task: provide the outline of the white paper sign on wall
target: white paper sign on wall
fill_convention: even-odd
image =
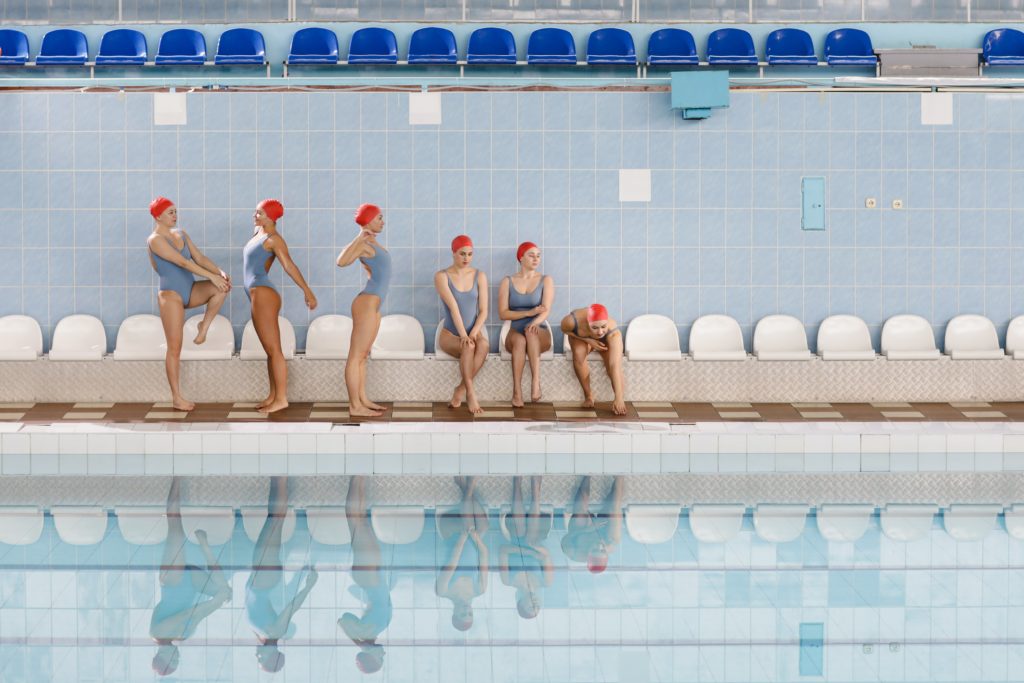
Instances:
[[[921,125],[953,125],[953,94],[949,92],[923,92],[921,96]]]
[[[440,125],[442,121],[441,93],[421,92],[409,93],[409,125]]]
[[[619,169],[619,202],[651,202],[651,175],[649,169]]]
[[[154,125],[187,125],[187,106],[185,93],[169,92],[167,93],[154,93],[153,109],[154,113]]]

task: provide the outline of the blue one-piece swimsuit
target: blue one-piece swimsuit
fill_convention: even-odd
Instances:
[[[193,274],[184,268],[163,258],[151,251],[159,278],[158,291],[173,291],[178,293],[182,300],[183,306],[188,306],[192,288],[195,282]],[[187,261],[192,259],[187,241],[180,231],[175,231],[183,242],[183,246],[179,252]]]
[[[474,271],[473,284],[470,290],[466,291],[459,290],[454,286],[450,275],[446,274],[449,288],[454,297],[467,334],[474,326],[479,313],[479,302],[478,271]],[[453,317],[449,308],[444,306],[444,328],[455,336],[459,336]]]
[[[374,246],[375,254],[372,258],[360,257],[360,261],[370,269],[370,278],[361,294],[370,294],[378,296],[382,305],[388,292],[391,273],[391,258],[389,252],[379,246]]]
[[[511,278],[509,278],[509,296],[508,305],[510,311],[530,311],[542,303],[544,289],[543,276],[540,284],[535,287],[533,291],[525,294],[517,291],[512,282]],[[532,316],[511,321],[511,329],[521,334],[525,334],[526,328],[535,320],[536,316]]]
[[[250,240],[243,249],[243,264],[244,286],[247,295],[251,301],[251,287],[261,286],[275,289],[267,273],[267,261],[274,256],[262,248],[270,234],[265,234],[262,238]]]

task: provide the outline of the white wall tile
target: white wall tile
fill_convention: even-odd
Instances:
[[[545,472],[549,474],[571,474],[574,470],[574,458],[573,454],[566,452],[548,452],[545,456]]]
[[[340,455],[345,453],[345,439],[343,434],[316,434],[316,451],[318,455],[325,454],[336,454]],[[318,457],[318,473],[321,472],[320,467],[320,460]]]
[[[5,452],[0,457],[0,471],[4,475],[26,475],[31,473],[31,455],[27,453],[9,453]]]
[[[147,433],[145,436],[145,445],[144,450],[146,454],[173,455],[173,435],[164,433]]]
[[[147,451],[145,454],[145,471],[146,475],[169,475],[173,474],[173,454],[167,453],[151,453]]]
[[[231,474],[232,456],[230,453],[218,452],[204,452],[202,455],[202,470],[204,475],[224,475]],[[227,445],[230,451],[230,438],[226,443],[221,445]],[[204,435],[204,445],[206,440]]]
[[[382,453],[375,453],[373,457],[373,474],[402,474],[402,453],[398,452],[384,452]]]
[[[974,449],[975,453],[999,453],[1003,452],[1003,442],[1004,436],[1001,434],[983,433],[975,435],[975,445]]]
[[[631,436],[627,434],[604,434],[602,441],[603,454],[619,454],[630,453],[632,448]]]
[[[112,454],[116,452],[116,440],[114,434],[106,433],[91,433],[87,435],[87,450],[88,454]]]
[[[31,453],[31,440],[28,434],[7,433],[0,436],[0,453],[7,454],[27,454]]]
[[[431,458],[428,447],[428,453],[408,452],[404,452],[402,458],[402,470],[404,474],[429,474],[431,466]]]
[[[1003,454],[1000,452],[992,452],[979,452],[975,454],[974,461],[975,471],[999,471],[1003,469]]]
[[[1003,438],[1003,451],[1009,453],[1024,453],[1024,434],[1006,434]]]
[[[458,455],[459,463],[459,472],[463,474],[487,474],[489,470],[488,457],[486,453],[467,453]],[[495,466],[500,469],[500,462],[496,461]]]
[[[920,434],[918,438],[918,451],[922,453],[928,452],[935,453],[945,453],[947,449],[946,439],[946,435],[942,434]]]
[[[519,454],[535,453],[546,453],[546,444],[544,435],[540,434],[523,434],[521,433],[516,435],[516,449]]]
[[[603,471],[607,473],[621,474],[630,473],[632,462],[631,455],[627,452],[610,452],[603,455]],[[578,453],[577,458],[580,457]]]
[[[211,455],[230,455],[232,442],[230,434],[213,432],[207,432],[202,434],[202,451],[204,456]]]
[[[860,453],[860,435],[854,434],[835,434],[832,438],[832,449],[833,453]]]
[[[746,472],[747,454],[743,452],[720,452],[718,455],[718,471],[724,473],[737,473]]]
[[[890,435],[890,452],[894,454],[899,453],[918,453],[918,434],[914,433],[895,433]]]
[[[230,458],[230,465],[232,474],[256,475],[260,473],[259,453],[253,452],[233,452]]]
[[[776,453],[803,453],[805,449],[805,435],[801,434],[780,434],[775,436],[776,445],[775,446]]]
[[[59,452],[62,454],[80,454],[84,456],[87,452],[87,435],[83,433],[67,433],[59,435]]]
[[[350,451],[345,454],[345,470],[346,474],[373,474],[374,470],[374,454],[369,450],[364,451],[360,449],[354,452]]]
[[[1006,453],[1003,457],[1003,469],[1009,471],[1024,471],[1024,453]]]
[[[832,454],[832,470],[838,472],[855,472],[861,470],[860,455],[858,452],[836,452]]]
[[[717,434],[709,434],[698,433],[690,435],[689,446],[691,454],[701,453],[705,454],[718,452],[718,443],[719,439]],[[691,465],[694,463],[691,458]]]
[[[833,467],[832,461],[833,457],[832,451],[824,452],[813,450],[808,445],[807,450],[804,456],[804,471],[811,472],[827,472],[832,471]]]
[[[58,435],[54,434],[38,433],[34,433],[30,435],[31,437],[31,454],[47,453],[51,453],[55,454],[60,452]]]
[[[662,435],[657,433],[643,433],[639,434],[633,434],[631,438],[632,444],[632,452],[635,454],[656,454],[660,453]]]
[[[180,454],[176,454],[172,456],[174,475],[199,475],[203,474],[201,453],[184,453]]]
[[[460,451],[459,433],[445,433],[439,432],[430,435],[431,451],[436,454],[458,454]]]
[[[87,469],[89,475],[111,475],[116,474],[116,454],[110,450],[110,452],[90,453],[87,457]]]
[[[316,454],[316,434],[297,433],[297,434],[287,434],[288,452],[289,455],[303,454]],[[314,473],[315,471],[315,457],[309,461],[313,463]]]
[[[515,434],[489,434],[487,442],[487,452],[491,454],[507,454],[514,455],[517,451],[517,442]]]
[[[233,433],[231,436],[231,453],[241,455],[257,456],[260,451],[260,443],[258,434],[253,434]]]
[[[545,438],[546,453],[550,454],[554,453],[559,454],[574,453],[574,442],[573,435],[567,434],[547,434]]]
[[[747,453],[747,436],[743,434],[721,434],[718,439],[718,453],[723,454],[727,453],[734,454]]]
[[[922,450],[918,455],[918,471],[946,471],[946,452],[934,452]]]
[[[961,471],[965,472],[974,470],[974,464],[975,458],[973,452],[963,452],[950,450],[947,454],[946,464],[948,471]]]
[[[284,475],[288,474],[288,461],[286,449],[286,440],[284,440],[283,447],[280,451],[261,452],[259,456],[259,469],[261,475],[272,476]]]
[[[115,456],[115,470],[117,475],[124,476],[140,476],[145,474],[145,457],[141,450],[139,452],[125,453],[118,452]]]
[[[517,455],[513,453],[500,452],[498,453],[491,453],[486,456],[476,455],[479,460],[487,462],[488,470],[491,474],[515,474],[518,470]]]
[[[342,452],[322,452],[319,450],[321,446],[321,437],[326,435],[318,435],[318,452],[316,456],[316,470],[317,474],[322,474],[333,475],[345,473],[345,458],[342,444]],[[341,436],[339,435],[329,435],[332,436]]]
[[[862,453],[890,453],[890,436],[887,434],[863,434],[861,437],[861,445],[860,449]]]
[[[399,454],[403,452],[403,442],[402,435],[397,433],[378,433],[373,435],[373,453],[378,454]]]
[[[896,451],[895,448],[891,456],[891,470],[895,472],[909,472],[918,470],[918,455],[916,452]]]
[[[664,473],[685,473],[690,471],[690,455],[685,452],[672,452],[661,454],[661,471]]]
[[[579,454],[600,454],[604,452],[603,441],[603,435],[599,434],[575,434],[574,441],[573,452]]]
[[[869,452],[861,455],[861,471],[868,472],[882,472],[890,470],[890,455],[887,453]]]
[[[546,457],[544,453],[534,451],[526,452],[520,451],[516,457],[516,469],[519,474],[543,474],[546,469]]]
[[[431,456],[431,474],[459,474],[460,458],[457,450],[453,450],[446,452],[434,452]]]
[[[660,473],[661,469],[661,455],[656,452],[635,452],[632,454],[631,471],[635,474],[647,474]]]
[[[696,473],[709,473],[718,471],[718,453],[698,452],[690,452],[689,461],[690,471]],[[691,439],[691,447],[694,446]]]
[[[578,452],[574,454],[574,471],[578,474],[583,474],[602,473],[604,470],[604,457],[600,450],[587,452]]]
[[[779,456],[773,452],[755,451],[746,454],[746,472],[771,472],[776,470],[776,460]]]
[[[952,453],[957,452],[972,453],[976,450],[975,443],[975,434],[949,434],[946,439],[947,443],[947,452]]]
[[[371,433],[347,433],[345,436],[345,446],[347,454],[364,454],[368,455],[374,453],[374,435]]]
[[[779,472],[800,472],[804,470],[804,465],[805,455],[801,452],[778,451],[775,456],[775,469]]]
[[[832,453],[833,449],[833,436],[829,434],[807,434],[804,438],[804,451],[809,454],[812,453]]]

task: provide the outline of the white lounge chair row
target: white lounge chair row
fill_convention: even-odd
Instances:
[[[1024,315],[1013,319],[1008,327],[1005,353],[1000,347],[995,325],[984,316],[967,314],[954,317],[945,328],[944,352],[955,360],[999,359],[1007,355],[1024,360]],[[690,356],[696,361],[741,361],[748,358],[739,322],[727,315],[704,315],[694,322],[689,335]],[[753,356],[762,361],[798,361],[811,359],[804,324],[792,315],[769,315],[757,322],[753,337]],[[673,361],[683,358],[676,324],[666,316],[647,314],[631,320],[625,332],[625,353],[630,360]],[[824,360],[872,360],[876,358],[867,324],[855,315],[833,315],[822,321],[817,334],[817,354]],[[897,315],[884,322],[881,338],[881,354],[890,360],[933,360],[940,357],[930,322],[917,315]],[[101,360],[108,344],[102,322],[93,316],[77,314],[61,319],[54,330],[49,360]],[[382,360],[417,360],[425,358],[425,341],[421,323],[410,315],[384,315],[370,358]],[[113,358],[117,360],[162,360],[167,349],[161,320],[153,314],[131,315],[119,327]],[[35,360],[43,355],[42,331],[35,319],[22,315],[0,316],[0,361]],[[342,315],[325,315],[312,320],[307,333],[305,356],[311,359],[347,359],[352,319]],[[229,360],[234,354],[234,332],[227,318],[217,315],[202,346],[193,344],[200,315],[186,320],[182,356],[184,360]],[[262,360],[266,357],[250,320],[243,331],[240,355],[241,360]],[[294,329],[289,320],[279,317],[285,358],[293,358],[297,349]],[[507,321],[500,332],[499,350],[502,358],[509,358],[503,343],[510,327]],[[437,359],[454,360],[440,350],[436,355]],[[442,326],[439,322],[435,335],[435,349]],[[549,350],[542,358],[551,359],[555,355]],[[572,356],[567,344],[564,353]]]

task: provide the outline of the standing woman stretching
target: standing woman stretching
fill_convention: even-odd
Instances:
[[[465,397],[470,412],[476,415],[483,412],[476,395],[473,379],[484,364],[489,348],[487,337],[483,332],[488,313],[488,286],[485,274],[478,269],[472,268],[473,246],[471,239],[464,234],[453,239],[451,246],[453,257],[453,265],[436,273],[434,279],[435,287],[445,305],[443,327],[439,339],[439,345],[444,352],[458,359],[462,379],[453,392],[449,407],[458,408]]]
[[[205,305],[207,308],[193,343],[200,344],[205,342],[208,329],[220,309],[231,286],[229,276],[197,248],[185,231],[175,228],[177,221],[177,210],[172,200],[159,196],[150,203],[150,212],[155,220],[154,228],[147,241],[151,265],[159,276],[158,303],[166,340],[165,370],[172,395],[173,408],[188,411],[195,407],[194,403],[183,398],[180,391],[180,356],[182,347],[185,310]],[[204,277],[207,281],[195,281],[193,275]]]
[[[287,367],[281,347],[278,317],[282,299],[267,275],[275,259],[280,261],[285,271],[304,292],[306,305],[312,310],[317,306],[317,300],[290,256],[286,243],[276,228],[276,222],[284,215],[284,206],[276,199],[266,199],[258,204],[253,217],[255,229],[253,236],[243,249],[243,267],[245,291],[251,302],[251,315],[256,333],[267,355],[269,390],[268,397],[257,406],[257,411],[270,414],[288,407],[287,392]]]
[[[339,267],[346,267],[359,260],[369,275],[367,285],[354,299],[351,306],[353,325],[348,358],[345,369],[345,378],[348,395],[350,416],[376,417],[381,415],[386,408],[369,400],[366,394],[366,367],[371,348],[380,326],[381,317],[380,310],[388,290],[391,272],[391,256],[375,238],[383,231],[384,221],[380,208],[372,204],[363,204],[356,211],[354,220],[361,228],[359,234],[340,253],[336,262]]]
[[[512,356],[513,388],[512,407],[523,407],[521,383],[525,364],[529,358],[532,379],[531,401],[536,402],[541,399],[540,370],[540,355],[552,347],[551,331],[542,325],[550,313],[555,294],[553,280],[550,276],[537,273],[540,262],[540,250],[533,242],[524,242],[517,248],[517,259],[520,264],[519,273],[502,279],[498,298],[500,319],[511,321],[510,328],[505,340],[505,347]]]

